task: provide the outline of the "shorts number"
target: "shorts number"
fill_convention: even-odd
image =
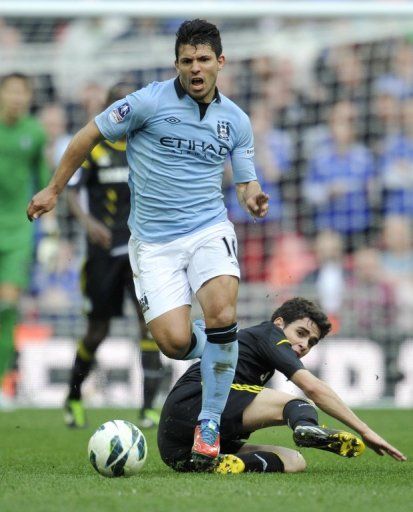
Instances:
[[[235,239],[231,239],[231,243],[229,243],[226,237],[223,237],[222,240],[227,250],[228,256],[231,257],[237,258],[237,252],[236,248]]]

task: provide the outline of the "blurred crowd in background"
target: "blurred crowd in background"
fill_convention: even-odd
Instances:
[[[311,80],[303,81],[301,71],[289,56],[251,58],[228,63],[219,80],[219,88],[250,115],[255,137],[256,170],[263,188],[270,196],[270,213],[263,221],[254,222],[238,205],[229,166],[224,178],[223,191],[230,218],[235,225],[239,242],[238,252],[244,286],[259,287],[263,300],[276,297],[270,307],[293,295],[302,294],[318,300],[333,320],[334,334],[344,337],[369,338],[390,347],[388,366],[392,365],[400,341],[412,336],[413,322],[413,38],[405,37],[324,48],[311,63]],[[37,224],[35,254],[31,284],[22,304],[23,319],[29,321],[79,318],[82,307],[79,277],[84,247],[83,236],[63,197],[55,214],[46,216]],[[103,19],[55,20],[44,25],[19,18],[0,21],[0,51],[11,58],[23,43],[52,43],[76,56],[76,52],[88,53],[108,43],[126,42],[135,34],[166,34],[172,38],[181,20],[109,20]],[[32,76],[35,89],[32,111],[41,121],[47,134],[47,160],[53,172],[72,134],[102,109],[107,87],[91,76],[78,86],[75,97],[63,95],[51,74]],[[163,80],[175,75],[171,65],[167,68],[128,69],[115,78],[141,87],[154,80]],[[266,314],[258,301],[252,316],[264,320]],[[249,322],[248,314],[242,314],[241,321]]]

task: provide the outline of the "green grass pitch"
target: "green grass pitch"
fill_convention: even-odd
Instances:
[[[89,411],[89,428],[81,431],[69,430],[63,426],[61,410],[22,410],[0,414],[0,512],[7,512],[129,512],[196,512],[200,511],[257,512],[324,512],[413,512],[413,410],[369,410],[359,411],[360,416],[373,428],[406,454],[410,459],[403,464],[386,457],[379,457],[369,449],[358,459],[343,459],[330,453],[308,449],[302,451],[308,463],[307,471],[302,474],[245,474],[239,475],[177,474],[162,464],[157,451],[155,430],[145,431],[149,447],[148,459],[141,473],[131,478],[110,479],[99,476],[89,463],[86,450],[89,437],[100,424],[110,419],[125,419],[135,422],[136,411],[107,409]],[[264,429],[251,438],[256,442],[293,447],[290,430],[286,427]],[[320,419],[332,427],[340,425],[323,416]]]

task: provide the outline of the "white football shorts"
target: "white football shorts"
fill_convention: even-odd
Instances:
[[[196,293],[205,282],[220,275],[230,275],[240,278],[239,265],[237,259],[237,243],[234,228],[230,221],[225,221],[209,227],[190,235],[182,237],[167,243],[149,243],[137,240],[131,237],[129,241],[129,255],[133,276],[136,295],[147,323],[161,315],[180,306],[191,304],[192,293]]]

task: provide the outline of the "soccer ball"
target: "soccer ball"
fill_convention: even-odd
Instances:
[[[128,477],[137,474],[142,468],[145,462],[147,454],[147,445],[146,440],[142,432],[135,425],[128,421],[122,420],[112,420],[101,425],[91,437],[88,444],[88,448],[89,460],[97,472],[106,477]]]

